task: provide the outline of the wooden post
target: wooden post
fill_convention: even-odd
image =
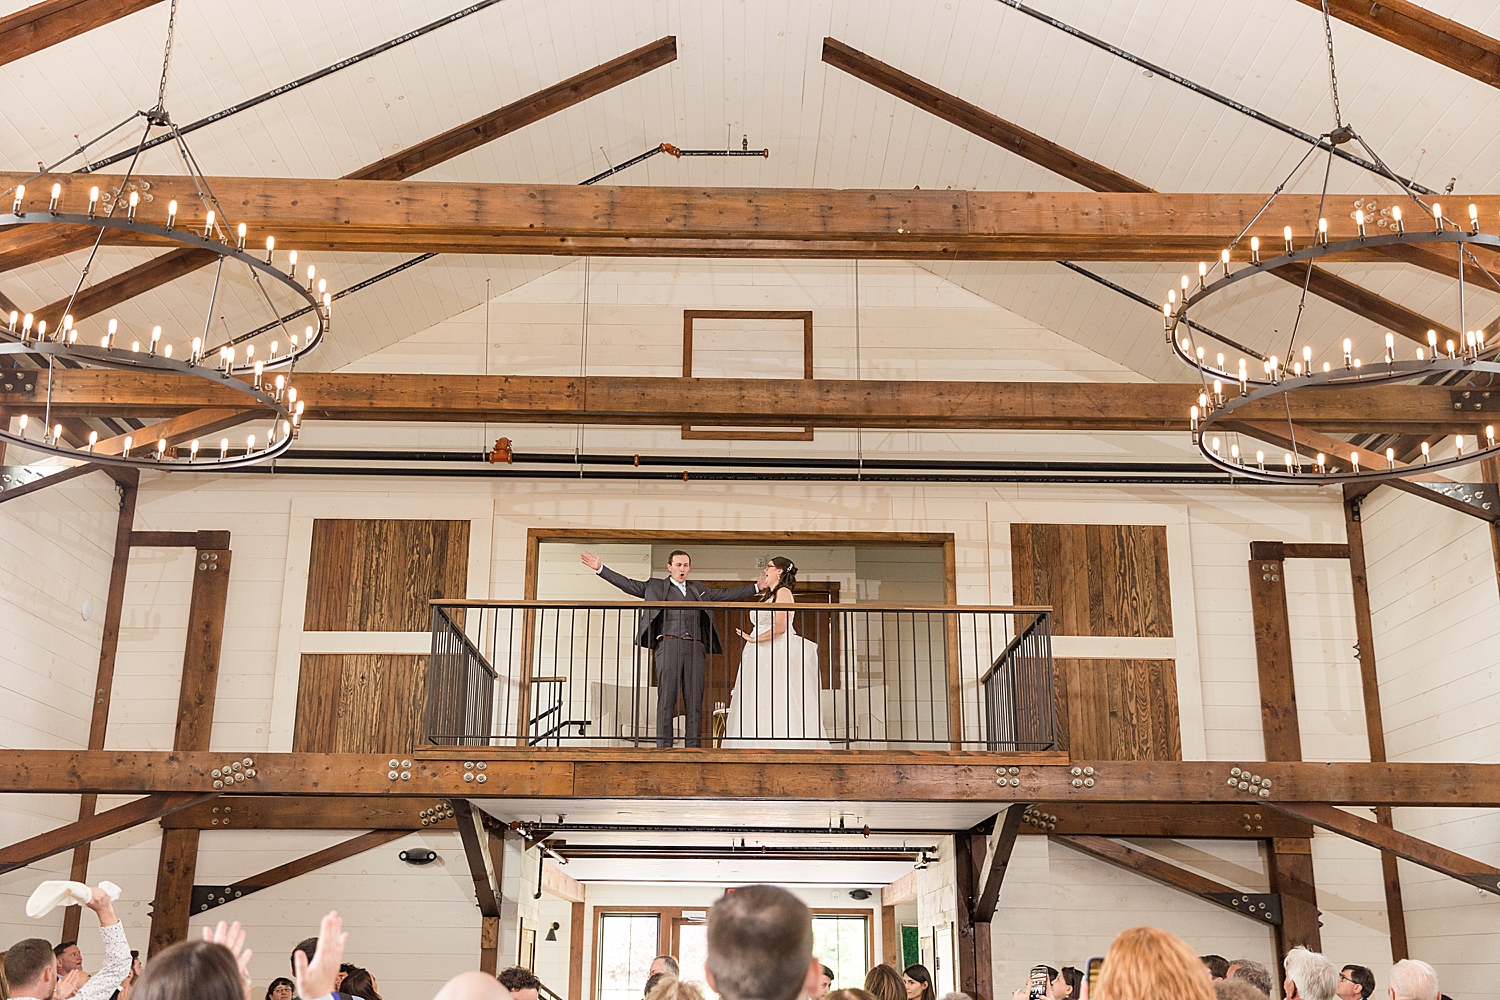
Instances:
[[[1302,755],[1295,692],[1285,580],[1284,547],[1281,542],[1252,542],[1249,570],[1266,761],[1301,761]],[[1283,922],[1275,933],[1278,969],[1282,967],[1287,952],[1300,945],[1321,952],[1321,941],[1310,838],[1274,838],[1269,841],[1270,891],[1282,895]]]
[[[128,481],[119,483],[120,500],[110,579],[108,587],[88,742],[88,749],[99,750],[104,748],[122,613],[125,586],[137,498],[138,471],[130,468]],[[86,883],[91,844],[83,844],[74,850],[70,879]],[[64,907],[64,920],[61,940],[77,940],[82,907]],[[97,804],[97,795],[85,794],[80,797],[79,820],[86,819],[94,814]]]
[[[900,929],[897,924],[895,906],[883,905],[881,909],[881,927],[883,962],[897,968],[902,968],[902,943],[900,939]]]
[[[583,996],[586,947],[586,903],[581,901],[574,901],[571,905],[571,917],[569,937],[570,954],[569,961],[568,1000],[582,1000]]]
[[[479,965],[480,971],[493,975],[498,974],[498,949],[500,933],[500,918],[496,916],[482,916],[480,943],[480,958]]]
[[[983,867],[988,837],[984,833],[965,831],[954,834],[956,868],[955,890],[956,894],[955,947],[959,985],[958,989],[976,1000],[991,1000],[993,993],[993,966],[990,923],[973,921],[973,902],[978,871]]]
[[[1356,626],[1359,646],[1359,660],[1370,761],[1383,762],[1387,760],[1368,586],[1367,570],[1362,532],[1361,509],[1363,498],[1346,487],[1344,508]],[[1381,859],[1384,891],[1387,905],[1389,935],[1393,962],[1409,958],[1409,951],[1397,857],[1390,852],[1381,851]],[[1376,822],[1394,830],[1390,806],[1378,806],[1376,810]],[[1493,523],[1491,529],[1492,545],[1497,544]]]
[[[230,566],[229,532],[199,532],[179,697],[178,718],[173,749],[179,751],[207,751],[210,743],[227,598]],[[150,936],[150,956],[186,937],[196,868],[199,830],[165,829],[163,833]]]

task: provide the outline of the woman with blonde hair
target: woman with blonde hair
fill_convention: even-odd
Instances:
[[[1182,940],[1163,930],[1147,927],[1135,927],[1123,931],[1108,949],[1092,1000],[1215,1000],[1215,993],[1207,970],[1195,952]]]
[[[908,1000],[902,973],[887,964],[878,964],[869,971],[865,980],[864,989],[877,1000]]]
[[[705,1000],[704,994],[699,985],[691,981],[683,980],[669,974],[662,974],[653,988],[647,994],[644,1000]]]

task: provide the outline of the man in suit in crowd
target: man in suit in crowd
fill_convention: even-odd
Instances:
[[[722,652],[720,637],[711,615],[702,609],[653,608],[642,613],[635,643],[654,652],[658,689],[656,723],[658,748],[672,748],[674,740],[673,723],[679,689],[686,703],[685,747],[695,748],[701,746],[702,708],[705,680],[705,655]],[[581,562],[620,590],[649,602],[671,602],[746,601],[758,594],[758,584],[726,589],[708,588],[687,578],[692,565],[688,553],[678,549],[669,555],[667,579],[632,580],[606,567],[597,553],[583,552]]]

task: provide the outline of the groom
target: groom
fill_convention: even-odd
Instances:
[[[635,645],[654,650],[658,685],[656,728],[658,749],[673,747],[673,723],[678,694],[681,689],[686,705],[685,747],[700,747],[706,654],[723,652],[719,634],[710,614],[702,609],[653,608],[641,615]],[[686,551],[676,550],[668,558],[669,579],[652,578],[646,581],[632,580],[604,566],[598,553],[583,552],[581,562],[622,591],[650,602],[744,601],[758,594],[758,583],[724,590],[711,588],[686,580],[692,564]]]

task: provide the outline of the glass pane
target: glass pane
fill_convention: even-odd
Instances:
[[[706,976],[704,970],[707,948],[707,928],[704,922],[685,922],[679,924],[679,950],[678,959],[681,979],[702,984],[706,995],[713,996],[706,984]]]
[[[815,915],[813,919],[814,953],[820,962],[836,973],[832,989],[863,988],[865,975],[871,964],[868,952],[868,917],[860,915]]]
[[[639,1000],[653,959],[659,952],[659,919],[656,913],[632,914],[605,914],[601,915],[598,946],[598,1000]]]

